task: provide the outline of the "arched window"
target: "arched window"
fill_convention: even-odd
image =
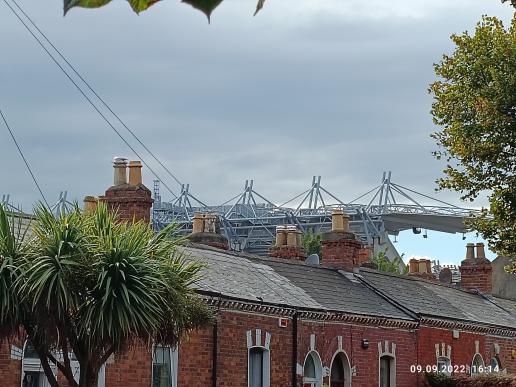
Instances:
[[[481,374],[485,371],[484,370],[485,365],[482,356],[478,353],[476,353],[473,358],[471,366],[471,374],[472,376],[476,376]]]
[[[248,373],[248,387],[270,387],[270,356],[269,351],[265,348],[256,346],[249,348]]]
[[[316,351],[311,351],[307,356],[304,363],[303,372],[303,387],[322,387],[322,363],[319,356]]]
[[[380,376],[379,387],[395,387],[396,380],[395,359],[394,357],[388,355],[384,355],[380,357]]]
[[[490,363],[491,369],[489,370],[493,373],[497,373],[501,371],[501,364],[499,359],[498,356],[496,356],[492,358]]]
[[[350,364],[348,358],[344,352],[337,353],[332,362],[330,374],[330,387],[351,387],[351,369]]]
[[[451,362],[449,358],[444,356],[440,356],[437,360],[437,372],[440,373],[447,375],[451,375]]]
[[[177,351],[169,347],[155,345],[153,353],[152,382],[152,387],[177,387],[178,354]]]

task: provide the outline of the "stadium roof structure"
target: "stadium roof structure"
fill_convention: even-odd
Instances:
[[[467,233],[466,219],[478,215],[480,211],[460,207],[418,192],[392,181],[392,172],[384,172],[380,184],[354,200],[346,202],[321,185],[321,176],[314,176],[308,189],[282,204],[277,204],[256,191],[254,180],[246,180],[243,191],[220,205],[207,205],[191,193],[189,185],[182,185],[180,194],[172,202],[165,202],[161,200],[158,181],[154,182],[153,226],[157,231],[169,223],[175,222],[180,225],[180,232],[186,234],[191,231],[193,215],[197,212],[208,212],[218,214],[221,219],[221,224],[233,250],[264,255],[274,242],[276,225],[296,225],[301,231],[319,233],[331,229],[331,214],[334,209],[343,209],[350,217],[350,228],[361,238],[364,243],[384,250],[385,246],[395,251],[394,247],[390,242],[388,235],[398,235],[399,232],[412,229],[415,234],[420,234],[422,229],[450,233]]]

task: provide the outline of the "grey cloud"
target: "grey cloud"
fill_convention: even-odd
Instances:
[[[202,200],[216,205],[242,190],[244,179],[255,178],[256,189],[273,201],[285,201],[307,188],[313,175],[323,175],[323,184],[345,200],[350,200],[377,184],[383,170],[393,169],[397,181],[431,195],[442,166],[430,156],[435,145],[429,135],[434,129],[429,114],[431,99],[426,90],[433,77],[432,63],[451,48],[449,34],[472,28],[482,12],[510,16],[508,7],[485,5],[480,1],[434,10],[420,18],[370,18],[347,18],[321,11],[312,17],[280,23],[273,4],[254,19],[242,12],[245,7],[237,1],[227,1],[216,11],[210,26],[198,12],[169,2],[135,17],[120,1],[98,11],[75,10],[62,19],[59,0],[43,2],[21,2],[58,46],[65,52],[125,121]],[[67,189],[73,197],[102,193],[111,181],[110,158],[115,155],[132,155],[13,19],[4,9],[0,14],[0,45],[4,49],[0,63],[0,102],[49,197],[56,198],[60,190]],[[29,207],[39,197],[3,128],[0,132],[0,162],[10,166],[2,171],[0,193],[10,192],[15,201]],[[438,196],[457,202],[456,193],[443,193]],[[150,187],[153,178],[148,170],[144,175]]]

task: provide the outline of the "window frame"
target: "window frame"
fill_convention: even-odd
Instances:
[[[303,386],[310,385],[310,387],[322,387],[323,379],[323,369],[322,362],[321,358],[319,354],[316,350],[312,350],[307,353],[303,365]],[[314,364],[315,372],[315,378],[305,378],[305,368],[307,360],[311,356]]]
[[[165,346],[157,344],[154,344],[152,350],[151,375],[150,387],[153,387],[154,373],[154,369],[156,349],[159,347],[164,349],[168,349],[169,353],[170,365],[170,383],[169,387],[178,387],[178,351],[177,347],[173,348],[169,346]],[[155,363],[158,364],[164,364],[162,363]]]
[[[262,352],[262,387],[270,387],[270,379],[271,375],[270,368],[270,350],[263,346],[256,345],[248,348],[247,355],[248,353],[248,364],[247,379],[247,383],[248,387],[251,387],[251,351],[254,349],[260,349]]]
[[[470,376],[475,377],[483,374],[485,366],[485,362],[481,354],[477,352],[478,353],[475,353],[472,359],[470,372]],[[480,359],[481,363],[480,365],[475,365],[475,361],[476,359]],[[482,371],[478,371],[477,367],[482,367]],[[473,371],[476,370],[475,372]]]
[[[378,380],[378,386],[381,386],[381,380],[382,382],[381,375],[381,362],[383,358],[389,359],[388,365],[389,367],[389,387],[396,387],[396,357],[392,355],[394,354],[388,353],[381,353],[378,359],[378,371],[379,369],[378,375],[379,379]]]
[[[437,359],[437,373],[449,376],[451,375],[451,360],[449,357],[445,356],[438,356]],[[443,367],[440,367],[440,363],[445,363],[445,370],[442,370]]]
[[[352,385],[352,378],[353,374],[350,360],[346,352],[342,350],[338,350],[334,355],[331,362],[330,366],[330,370],[329,379],[330,387],[332,387],[331,382],[331,378],[333,366],[335,361],[339,360],[343,362],[344,374],[346,374],[346,366],[349,373],[349,381],[345,381],[345,387],[351,387]]]

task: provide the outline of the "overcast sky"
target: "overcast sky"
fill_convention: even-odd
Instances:
[[[508,22],[514,9],[495,0],[269,0],[259,16],[252,17],[256,0],[226,0],[214,11],[210,25],[203,14],[175,0],[164,0],[137,17],[123,0],[116,0],[100,10],[74,9],[63,18],[61,0],[17,0],[122,118],[160,158],[204,202],[218,205],[242,190],[245,179],[255,179],[255,189],[278,205],[308,188],[313,175],[322,175],[322,185],[346,202],[376,186],[384,170],[392,170],[395,182],[432,196],[443,165],[430,156],[436,145],[428,135],[435,130],[429,114],[431,99],[426,90],[434,78],[432,64],[452,49],[449,34],[473,29],[482,14],[496,15]],[[71,198],[102,194],[112,181],[111,159],[115,154],[134,158],[131,152],[91,108],[12,15],[6,5],[0,1],[0,104],[50,201],[56,201],[60,190],[68,190]],[[0,194],[11,194],[11,201],[28,209],[40,198],[4,126],[0,126]],[[410,255],[428,255],[448,262],[463,258],[462,238],[436,235],[440,243],[409,236],[400,239],[400,251]],[[437,197],[460,205],[456,192],[440,192]],[[177,190],[178,185],[156,168],[172,189]],[[153,176],[144,169],[145,182],[152,187]],[[162,189],[164,199],[170,196]]]

